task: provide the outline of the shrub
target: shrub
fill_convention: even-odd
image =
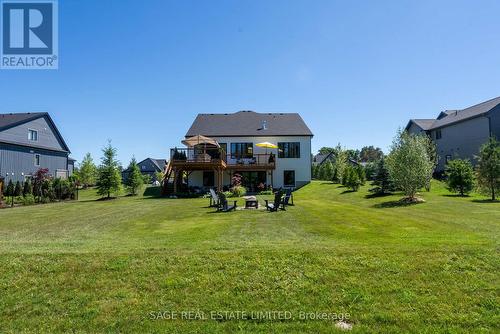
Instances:
[[[233,186],[231,189],[232,197],[241,197],[245,195],[247,191],[245,187],[240,185],[238,186]]]
[[[473,168],[471,164],[468,160],[455,159],[448,162],[445,169],[446,181],[448,188],[451,192],[456,192],[463,196],[469,193],[473,190],[474,184],[474,175]]]
[[[25,196],[21,197],[20,202],[21,200],[22,205],[26,206],[29,205],[34,205],[35,203],[35,199],[33,195],[31,194],[26,194]]]

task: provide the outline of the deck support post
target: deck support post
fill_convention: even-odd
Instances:
[[[173,179],[174,184],[173,186],[174,190],[173,191],[175,195],[177,192],[177,177],[178,171],[175,167],[173,172],[174,176],[174,181]]]

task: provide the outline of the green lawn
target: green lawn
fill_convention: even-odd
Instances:
[[[159,199],[144,197],[121,197],[112,201],[96,201],[93,191],[81,192],[80,201],[0,210],[0,332],[73,332],[264,333],[331,333],[336,331],[331,320],[299,320],[299,312],[348,313],[353,333],[489,333],[500,331],[499,272],[500,203],[485,203],[484,197],[452,198],[440,183],[435,183],[431,193],[421,193],[427,203],[401,207],[393,205],[400,195],[366,199],[368,185],[356,193],[349,193],[337,185],[314,182],[295,193],[296,205],[285,212],[243,211],[221,214],[207,208],[208,199]],[[206,315],[213,311],[289,311],[295,318],[281,321],[152,319],[160,312],[198,310]]]

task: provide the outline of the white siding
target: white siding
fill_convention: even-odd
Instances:
[[[273,183],[274,187],[284,187],[283,175],[285,170],[295,170],[295,175],[296,187],[303,186],[311,181],[311,137],[307,136],[271,136],[267,137],[214,137],[219,143],[227,143],[227,154],[231,154],[231,143],[253,142],[253,154],[265,154],[267,149],[254,146],[258,143],[265,142],[269,142],[277,145],[280,142],[300,142],[300,158],[279,158],[277,149],[268,149],[267,153],[273,152],[276,157],[276,168],[273,172]],[[189,186],[203,186],[203,172],[198,171],[191,173],[189,179]],[[225,171],[224,176],[224,185],[230,184],[229,173]],[[271,184],[271,178],[268,174],[266,183]]]

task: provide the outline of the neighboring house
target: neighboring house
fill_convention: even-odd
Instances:
[[[490,136],[500,139],[500,97],[498,97],[461,110],[447,110],[440,113],[436,119],[411,119],[406,127],[407,131],[414,134],[425,133],[436,143],[437,151],[440,158],[437,171],[443,171],[447,161],[456,158],[465,158],[471,160],[472,163],[476,163],[481,145],[487,142]]]
[[[166,159],[159,159],[147,158],[137,163],[137,165],[143,175],[150,175],[152,182],[160,181],[162,180],[156,180],[156,172],[163,172],[167,163]],[[124,180],[128,179],[129,169],[125,169],[127,170],[122,171],[122,179]]]
[[[329,161],[333,164],[334,163],[335,163],[336,156],[334,152],[330,152],[326,154],[321,154],[319,153],[314,156],[312,164],[316,166],[320,166]],[[361,164],[354,160],[349,158],[348,163],[353,166],[356,166]]]
[[[0,177],[5,178],[5,182],[12,181],[23,181],[41,168],[47,168],[51,176],[65,178],[72,174],[74,160],[69,157],[70,151],[63,138],[48,113],[12,113],[10,114],[0,114]]]
[[[311,140],[313,135],[299,114],[293,113],[259,113],[251,111],[240,111],[235,113],[221,114],[199,114],[186,134],[186,139],[202,135],[216,140],[220,144],[220,149],[206,149],[206,145],[202,144],[190,149],[172,149],[170,162],[167,174],[173,170],[173,176],[178,175],[182,171],[188,171],[188,185],[205,189],[216,186],[226,188],[230,186],[232,177],[237,173],[242,176],[244,186],[251,191],[257,191],[260,184],[276,188],[283,187],[297,188],[309,183],[311,179]],[[255,144],[268,142],[278,146],[278,148],[262,148]]]

